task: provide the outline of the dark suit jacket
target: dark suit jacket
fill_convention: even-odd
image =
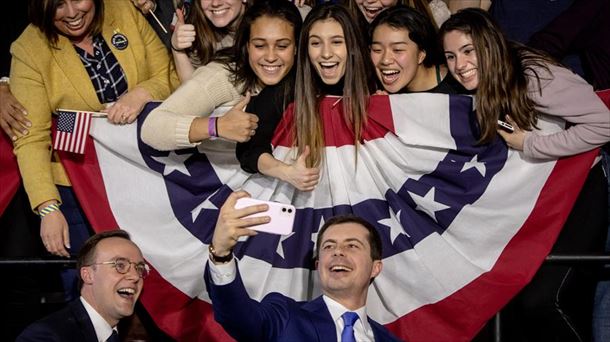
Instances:
[[[336,332],[334,323],[329,311],[322,297],[317,298],[309,302],[297,302],[290,298],[278,293],[271,293],[264,297],[261,303],[249,298],[238,271],[236,279],[230,284],[219,286],[214,285],[211,279],[209,269],[206,265],[205,276],[206,285],[213,304],[215,318],[233,338],[239,341],[289,341],[293,342],[302,341],[306,342],[321,341],[327,342],[336,341]],[[376,341],[400,341],[380,324],[368,318]]]
[[[79,299],[71,302],[64,308],[32,324],[26,328],[16,340],[17,342],[34,341],[83,342],[97,342],[97,338],[94,327],[85,308]]]

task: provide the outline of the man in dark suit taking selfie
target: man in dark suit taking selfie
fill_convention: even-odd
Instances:
[[[356,216],[338,216],[330,219],[319,229],[316,247],[316,263],[323,295],[311,301],[299,302],[278,293],[270,293],[259,302],[250,298],[241,279],[237,263],[233,257],[232,250],[239,237],[257,235],[256,231],[247,228],[269,222],[270,216],[248,217],[253,214],[265,212],[268,208],[264,203],[235,210],[235,204],[239,198],[249,197],[246,192],[240,191],[231,194],[221,209],[209,250],[210,259],[205,272],[206,285],[212,302],[216,319],[232,337],[240,341],[399,341],[390,332],[366,315],[366,302],[369,285],[382,270],[381,251],[381,240],[377,231],[371,224]]]

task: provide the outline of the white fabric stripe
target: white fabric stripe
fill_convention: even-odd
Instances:
[[[95,137],[95,145],[111,208],[120,227],[130,232],[135,243],[140,246],[147,260],[161,273],[162,277],[187,295],[209,301],[203,282],[204,265],[208,257],[207,246],[196,239],[183,227],[175,217],[171,208],[163,179],[153,172],[142,172],[143,161],[135,144],[136,125],[115,126],[108,124],[105,120],[92,122],[91,135]],[[245,264],[241,270],[251,295],[259,299],[267,293],[275,291],[285,293],[296,299],[305,299],[308,291],[303,287],[308,285],[309,269],[272,269],[268,263],[250,258],[245,258],[240,264]],[[129,150],[121,149],[121,156],[105,144],[121,146],[130,146]],[[223,153],[219,153],[214,159],[219,162]],[[156,203],[146,200],[152,198],[159,199]],[[127,162],[122,158],[127,158],[134,162]],[[265,275],[264,279],[260,280],[259,275]],[[241,177],[236,173],[236,180]],[[235,159],[233,151],[230,155]]]
[[[445,149],[456,149],[455,143],[450,133],[449,96],[442,94],[423,93],[419,94],[408,94],[394,95],[389,97],[392,110],[394,114],[394,123],[396,134],[402,142],[408,145],[424,147],[429,146],[434,148],[434,150]],[[400,119],[408,116],[408,120]]]
[[[540,191],[554,163],[520,163],[521,154],[511,152],[508,159],[516,165],[507,165],[492,181],[487,192],[472,206],[466,206],[443,235],[432,234],[418,244],[415,248],[384,260],[384,270],[369,293],[369,315],[382,323],[387,323],[423,305],[436,302],[451,294],[491,268],[508,242],[526,218],[535,203],[535,197],[531,195]],[[132,233],[135,242],[141,246],[148,261],[173,285],[191,297],[207,298],[201,276],[207,255],[206,246],[191,236],[173,216],[163,181],[158,175],[140,170],[144,163],[135,145],[135,125],[113,126],[104,121],[92,123],[92,134],[96,139],[96,147],[111,206],[119,225]],[[432,151],[410,152],[399,145],[406,143],[427,146],[435,138],[426,136],[425,132],[433,133],[449,146],[444,136],[448,131],[448,124],[444,132],[418,128],[414,120],[409,127],[398,127],[399,138],[376,139],[359,148],[358,173],[353,175],[353,146],[327,148],[327,163],[322,170],[323,178],[315,191],[308,193],[296,192],[280,182],[257,176],[250,177],[242,187],[258,198],[291,201],[301,207],[343,204],[361,200],[365,189],[383,198],[383,189],[397,189],[408,176],[417,179],[426,171],[434,169],[440,154],[431,158]],[[309,290],[314,296],[319,287],[309,288],[282,285],[294,276],[303,287],[307,283],[308,271],[303,269],[263,271],[270,268],[266,262],[245,257],[248,266],[241,269],[249,291],[255,298],[280,287],[278,291],[295,298],[304,298]],[[233,187],[247,177],[233,165],[225,164],[231,159],[232,151],[224,150],[231,147],[215,142],[207,144],[218,150],[210,154],[210,159],[222,182],[229,180]],[[401,166],[366,169],[364,165],[382,165],[386,162],[397,163]],[[287,161],[291,152],[287,149],[276,149],[276,155]],[[341,186],[348,187],[329,197],[329,188]],[[159,197],[164,207],[144,200]],[[117,148],[130,162],[126,162],[112,150]],[[541,129],[558,128],[541,123]],[[336,179],[348,175],[354,179]]]

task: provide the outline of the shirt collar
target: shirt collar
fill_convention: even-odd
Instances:
[[[365,329],[365,331],[369,331],[371,328],[368,321],[366,310],[366,305],[356,310],[350,310],[346,308],[341,304],[326,295],[322,295],[323,299],[328,308],[332,318],[336,325],[340,320],[340,326],[343,326],[343,321],[341,316],[347,311],[351,311],[357,313],[359,317],[359,319],[362,323]]]
[[[105,342],[112,335],[113,329],[109,324],[82,296],[81,295],[80,299],[87,312],[94,327],[98,342]]]

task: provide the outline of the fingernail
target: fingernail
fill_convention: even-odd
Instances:
[[[10,138],[14,141],[18,140],[17,139],[17,136],[13,136]]]
[[[29,133],[28,130],[23,130],[22,133],[23,135],[27,135]]]
[[[30,122],[26,122],[26,126],[29,127],[33,126],[32,125],[32,123]]]
[[[28,112],[26,111],[22,111],[24,115],[28,115]]]

